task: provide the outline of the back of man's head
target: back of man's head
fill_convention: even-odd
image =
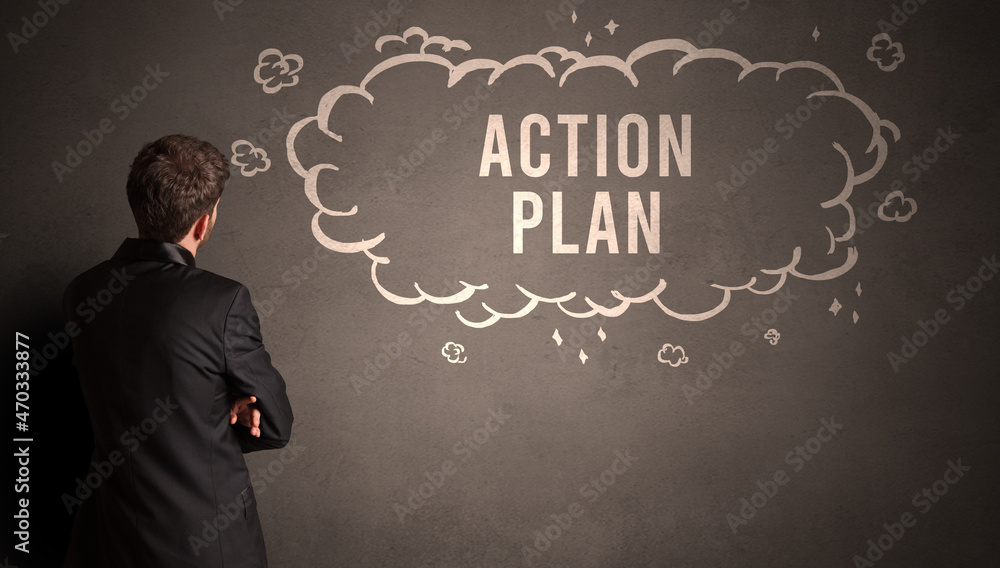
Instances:
[[[127,197],[138,228],[139,237],[174,243],[181,241],[197,219],[204,215],[211,215],[230,175],[225,156],[212,145],[193,137],[181,135],[168,135],[144,146],[132,163],[127,183]]]

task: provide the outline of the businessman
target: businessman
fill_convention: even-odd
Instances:
[[[94,452],[87,485],[97,487],[77,508],[66,567],[235,567],[244,568],[268,566],[251,480],[241,453],[284,447],[289,440],[293,417],[283,380],[263,346],[257,317],[246,286],[195,266],[195,255],[212,233],[220,198],[229,175],[225,157],[212,145],[188,136],[170,135],[144,146],[133,161],[127,183],[127,195],[140,238],[126,238],[112,258],[79,275],[65,290],[62,317],[81,329],[73,341],[73,355],[94,434]]]

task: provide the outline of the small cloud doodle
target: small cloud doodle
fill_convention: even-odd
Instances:
[[[292,87],[298,84],[299,78],[296,74],[304,67],[304,61],[301,56],[294,54],[285,55],[279,50],[271,48],[263,50],[259,55],[258,64],[254,70],[254,81],[261,85],[264,92],[268,94],[276,93],[285,87]]]
[[[689,360],[682,346],[674,346],[668,343],[662,346],[657,355],[658,361],[665,364],[668,364],[672,367],[676,367],[688,363]],[[677,355],[675,359],[675,354]]]
[[[884,202],[878,207],[878,216],[882,221],[905,223],[917,212],[917,204],[914,199],[905,197],[901,191],[897,190],[887,194]]]
[[[868,60],[875,62],[882,71],[890,72],[894,71],[905,58],[903,47],[900,42],[893,42],[888,34],[884,33],[876,34],[872,39],[872,44],[867,53]]]
[[[441,354],[447,359],[449,363],[458,364],[467,362],[467,356],[463,354],[465,349],[463,345],[452,342],[447,342],[441,350]]]
[[[265,172],[270,168],[271,162],[264,149],[256,147],[250,142],[246,140],[237,140],[232,144],[232,148],[233,155],[229,161],[234,165],[240,167],[240,173],[245,177],[252,177],[259,172]]]
[[[781,336],[779,332],[775,329],[771,328],[765,333],[764,338],[768,340],[771,345],[776,345],[779,341]]]

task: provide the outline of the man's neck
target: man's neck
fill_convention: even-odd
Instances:
[[[192,257],[196,257],[196,254],[198,249],[197,242],[189,235],[180,241],[172,244],[176,244],[186,249],[191,253]],[[150,238],[141,235],[137,238],[144,239]]]
[[[188,250],[192,255],[195,258],[198,248],[197,242],[189,235],[188,236],[176,244],[177,244]]]

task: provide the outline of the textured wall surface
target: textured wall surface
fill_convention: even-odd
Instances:
[[[61,496],[76,491],[90,454],[87,416],[60,338],[59,303],[65,284],[136,234],[124,189],[129,164],[143,143],[174,132],[209,140],[235,161],[211,239],[197,256],[197,266],[239,280],[250,289],[261,317],[264,341],[286,382],[297,420],[291,450],[248,454],[272,567],[646,566],[988,566],[1000,561],[993,520],[998,499],[998,366],[989,354],[998,339],[998,203],[994,167],[997,9],[989,3],[925,0],[848,2],[728,0],[459,2],[430,0],[105,2],[12,0],[0,7],[5,32],[0,249],[4,333],[25,332],[38,352],[31,381],[30,555],[13,550],[20,538],[5,530],[10,566],[58,566],[72,523]],[[630,192],[646,216],[657,201],[659,234],[648,238],[629,211]],[[502,122],[511,172],[489,138]],[[647,141],[618,121],[634,113],[646,125]],[[15,460],[3,475],[13,501],[18,470]],[[373,37],[404,34],[414,26],[424,31],[378,45]],[[679,140],[670,142],[660,116],[668,116]],[[521,123],[534,113],[549,127]]]

